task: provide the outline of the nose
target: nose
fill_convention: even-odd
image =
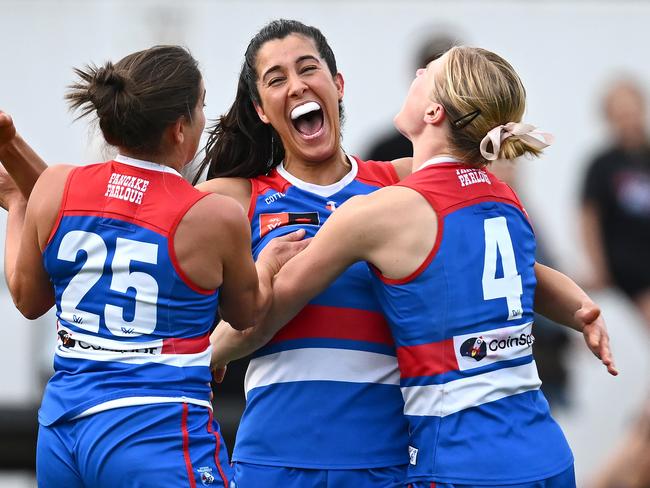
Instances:
[[[427,68],[420,68],[416,70],[416,77],[419,76],[420,76],[425,73],[426,69]]]
[[[289,91],[289,96],[298,97],[302,95],[308,88],[308,87],[304,81],[300,76],[294,74],[288,77]]]

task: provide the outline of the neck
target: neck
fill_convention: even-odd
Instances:
[[[448,156],[454,158],[446,140],[425,135],[415,136],[412,140],[413,144],[413,156],[412,171],[414,172],[421,168],[424,163],[435,157]]]
[[[144,153],[130,150],[126,148],[120,147],[119,152],[124,156],[140,160],[154,163],[169,167],[180,173],[185,164],[181,163],[182,159],[179,155],[173,154],[158,154]]]
[[[321,161],[308,161],[287,153],[283,163],[284,169],[300,180],[310,183],[324,186],[336,183],[342,179],[350,170],[351,166],[343,150],[340,148],[330,157]]]

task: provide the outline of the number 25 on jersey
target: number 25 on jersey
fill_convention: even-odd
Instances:
[[[132,287],[135,291],[136,297],[133,321],[124,321],[124,308],[109,304],[105,305],[103,312],[106,327],[114,336],[129,337],[150,334],[155,330],[157,319],[158,284],[154,277],[144,272],[130,272],[130,262],[135,261],[157,265],[158,245],[117,237],[110,273],[111,277],[110,289],[116,292],[125,293]],[[87,258],[81,268],[68,284],[61,296],[61,319],[89,332],[98,333],[100,326],[100,315],[79,309],[80,303],[102,277],[108,254],[107,246],[103,238],[95,233],[78,230],[68,232],[63,238],[57,254],[58,259],[75,263],[79,250],[85,251]]]

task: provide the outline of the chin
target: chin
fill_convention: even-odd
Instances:
[[[408,137],[402,123],[401,118],[401,113],[400,111],[393,119],[393,124],[396,129],[403,135],[408,138]]]
[[[307,148],[302,152],[305,160],[317,162],[324,161],[332,157],[336,154],[338,148],[335,146],[328,146],[326,147],[313,147]]]
[[[412,140],[406,129],[401,126],[401,124],[398,124],[396,120],[394,125],[398,132],[399,132],[405,137],[410,140]]]

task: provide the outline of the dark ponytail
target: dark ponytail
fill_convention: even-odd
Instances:
[[[284,148],[279,137],[271,125],[262,123],[255,110],[254,104],[261,104],[257,87],[258,75],[255,67],[259,50],[266,42],[277,39],[283,39],[292,34],[298,34],[313,40],[321,58],[325,61],[332,75],[338,74],[335,57],[324,35],[316,28],[294,20],[279,19],[271,22],[262,28],[251,40],[247,48],[238,83],[236,98],[227,113],[219,118],[215,125],[211,127],[205,157],[200,165],[194,178],[194,184],[208,167],[207,178],[222,177],[241,177],[248,178],[266,174],[284,159]],[[339,117],[343,116],[342,105],[339,103]]]
[[[88,66],[84,69],[74,69],[80,80],[73,84],[65,97],[73,110],[80,109],[79,118],[96,112],[103,135],[109,144],[126,148],[136,152],[153,154],[159,149],[163,130],[182,116],[190,118],[198,101],[201,77],[197,62],[185,48],[177,46],[156,46],[149,49],[131,54],[116,63],[107,62],[102,67]]]

